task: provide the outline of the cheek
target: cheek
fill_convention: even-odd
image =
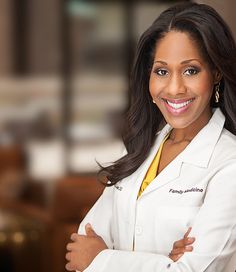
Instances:
[[[195,89],[199,96],[207,97],[212,95],[213,89],[213,80],[211,74],[207,73],[206,73],[201,77],[200,77],[196,83]]]
[[[197,89],[197,92],[198,96],[202,98],[207,101],[210,100],[211,97],[213,92],[213,86],[211,82],[203,82],[200,84],[199,85]]]
[[[160,81],[158,81],[153,77],[155,76],[151,76],[149,82],[149,91],[152,97],[155,98],[161,91],[163,87]]]

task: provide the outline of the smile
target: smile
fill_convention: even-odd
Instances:
[[[188,99],[171,100],[163,98],[162,99],[166,107],[169,112],[175,115],[182,113],[188,109],[190,105],[194,100],[195,98]]]
[[[167,102],[169,106],[170,105],[172,108],[176,109],[179,109],[186,106],[194,100],[192,99],[186,101],[185,102],[179,103],[173,103],[168,100],[166,100],[166,104]]]

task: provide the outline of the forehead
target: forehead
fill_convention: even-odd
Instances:
[[[189,34],[184,32],[170,31],[163,38],[157,42],[156,46],[155,55],[155,60],[158,59],[169,62],[180,62],[187,59],[191,59],[196,58],[203,62],[203,58],[199,48],[196,42],[196,41],[193,40]]]

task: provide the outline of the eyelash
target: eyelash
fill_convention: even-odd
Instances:
[[[201,70],[195,67],[190,67],[188,68],[184,71],[184,73],[188,71],[193,71],[193,73],[186,76],[192,76],[197,75],[200,71]],[[165,69],[161,68],[156,68],[154,71],[154,73],[161,77],[166,76],[166,74],[162,75],[164,74],[159,74],[159,72],[164,72],[162,71],[167,72],[169,72]]]

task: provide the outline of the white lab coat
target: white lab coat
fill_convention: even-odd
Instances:
[[[102,195],[84,219],[79,228],[79,233],[84,235],[84,227],[86,223],[90,222],[95,230],[105,241],[110,248],[101,252],[93,261],[85,271],[90,272],[219,272],[236,272],[236,256],[231,258],[236,251],[236,137],[223,127],[225,118],[220,109],[216,109],[209,123],[202,129],[185,149],[164,169],[146,189],[137,201],[137,195],[143,179],[165,135],[170,131],[171,127],[167,124],[158,135],[149,156],[137,171],[114,186],[105,189]],[[181,239],[189,226],[192,226],[191,237],[196,237],[193,251],[185,254],[177,262],[173,262],[168,256],[174,241]],[[135,247],[133,252],[133,242]]]

